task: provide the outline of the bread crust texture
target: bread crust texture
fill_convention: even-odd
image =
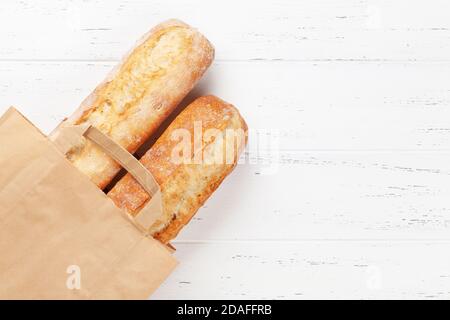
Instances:
[[[134,47],[111,72],[107,77],[81,104],[74,114],[60,124],[50,135],[51,139],[57,135],[60,128],[68,125],[91,124],[107,135],[132,154],[151,136],[182,100],[192,89],[213,61],[214,55],[214,48],[204,36],[188,25],[178,20],[169,20],[158,25],[141,38]],[[85,174],[101,189],[105,188],[122,167],[91,142],[84,138],[80,143],[70,150],[67,155],[72,164]]]
[[[179,232],[192,218],[197,211],[218,187],[225,178],[236,166],[240,155],[247,142],[247,125],[237,109],[233,106],[214,96],[205,96],[197,99],[193,102],[173,121],[162,135],[139,161],[151,172],[161,187],[163,207],[163,215],[150,227],[150,235],[166,244],[176,236]],[[120,180],[108,194],[117,206],[127,211],[130,215],[135,216],[151,198],[131,175],[127,174]],[[178,133],[184,133],[183,136],[190,138],[190,148],[184,148],[183,161],[176,159],[181,141]],[[199,122],[202,136],[198,138]]]

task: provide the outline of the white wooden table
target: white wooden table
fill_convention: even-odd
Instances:
[[[239,165],[174,243],[181,265],[152,298],[277,298],[450,298],[450,3],[444,0],[421,1],[417,0],[377,1],[365,0],[197,1],[193,0],[129,1],[23,1],[1,0],[0,8],[0,112],[14,104],[46,133],[54,128],[64,116],[69,115],[135,41],[152,26],[168,18],[180,18],[201,30],[216,47],[216,61],[195,91],[195,95],[212,93],[235,104],[241,111],[253,132],[275,141],[274,148],[250,142],[246,164]]]

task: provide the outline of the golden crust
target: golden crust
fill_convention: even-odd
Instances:
[[[214,49],[207,39],[194,29],[182,22],[175,20],[169,20],[155,27],[139,41],[135,47],[110,74],[105,81],[96,88],[93,93],[86,98],[76,112],[59,126],[50,136],[56,135],[60,127],[66,125],[89,123],[96,127],[130,152],[133,153],[142,145],[194,86],[212,62],[214,55]],[[83,140],[82,144],[78,145],[68,153],[68,158],[78,169],[84,173],[96,184],[101,188],[105,187],[120,170],[120,166],[90,141]]]
[[[139,160],[154,176],[161,187],[164,211],[162,216],[151,228],[150,233],[157,239],[164,243],[169,242],[193,216],[236,165],[240,154],[247,142],[247,125],[235,107],[213,96],[206,96],[197,99],[186,108],[171,124],[150,150]],[[145,204],[151,198],[134,179],[131,175],[126,174],[108,194],[118,207],[125,209],[132,215],[136,215]],[[180,145],[180,140],[173,137],[180,130],[189,133],[189,137],[192,147],[195,143],[195,129],[197,123],[197,127],[201,120],[203,146],[194,155],[194,148],[190,149],[188,155],[189,162],[174,161],[174,152]],[[225,137],[228,131],[241,132],[241,138],[235,139],[236,145],[232,152],[227,144]],[[210,139],[206,137],[206,132],[215,132],[211,130],[217,130],[224,139]],[[199,153],[203,155],[203,162],[194,162]],[[231,158],[226,159],[227,152],[231,152]],[[211,159],[220,160],[215,162]]]

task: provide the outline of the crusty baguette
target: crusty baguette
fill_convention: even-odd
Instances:
[[[75,113],[54,130],[50,137],[57,135],[61,126],[88,123],[92,124],[130,152],[133,153],[142,145],[194,86],[212,62],[214,55],[214,49],[207,39],[194,29],[182,22],[175,20],[169,20],[155,27],[140,40],[135,47],[111,73],[104,82],[97,87],[94,92],[87,97]],[[85,174],[102,189],[110,182],[120,169],[119,165],[91,142],[84,139],[81,144],[72,149],[68,154],[68,158],[79,170]]]
[[[235,166],[247,140],[247,125],[235,107],[213,96],[207,96],[196,99],[175,119],[152,147],[139,161],[152,173],[162,190],[163,216],[154,223],[150,230],[154,238],[166,243],[176,236],[181,229],[192,217]],[[125,209],[132,215],[136,215],[142,207],[146,204],[150,197],[131,175],[127,173],[114,187],[108,194],[118,207]],[[183,162],[173,156],[178,154],[181,141],[176,137],[179,132],[188,133],[191,146],[186,153],[180,152]],[[213,130],[219,132],[222,139],[207,137]],[[203,133],[198,141],[198,133],[199,123]],[[197,143],[203,140],[202,147]],[[199,158],[198,154],[203,155],[203,159]]]

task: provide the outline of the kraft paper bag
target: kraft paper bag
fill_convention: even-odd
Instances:
[[[0,299],[146,299],[160,285],[177,265],[169,249],[143,232],[149,217],[142,219],[144,227],[138,228],[139,223],[134,223],[122,210],[118,209],[108,197],[67,161],[63,153],[15,109],[11,108],[0,118]]]

